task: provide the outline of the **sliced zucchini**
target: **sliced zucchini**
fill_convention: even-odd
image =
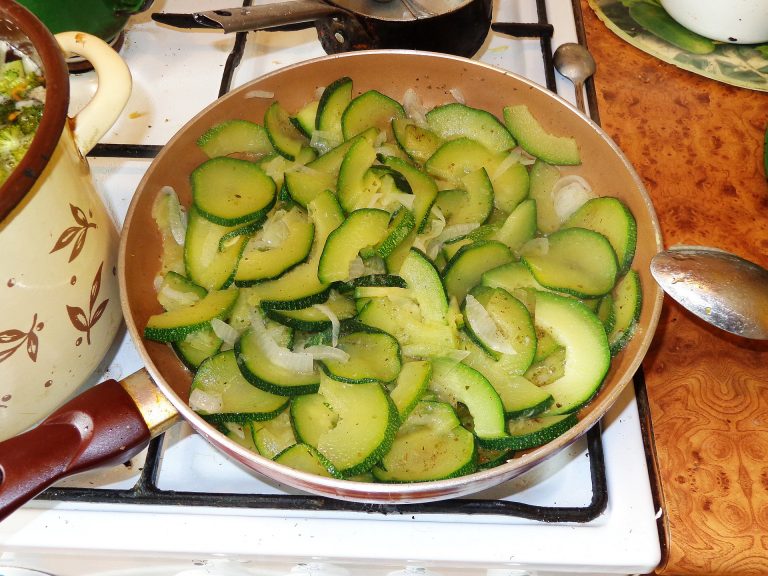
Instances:
[[[322,373],[319,392],[337,416],[336,426],[319,436],[316,447],[336,468],[345,478],[369,471],[391,447],[399,422],[397,410],[382,386],[377,383],[349,384],[336,381]]]
[[[439,136],[427,128],[419,125],[409,119],[395,117],[392,121],[392,129],[395,140],[401,148],[409,157],[417,162],[422,163],[426,162],[429,158],[439,147],[444,142]]]
[[[342,478],[342,477],[336,470],[332,463],[314,448],[306,444],[294,444],[281,452],[274,457],[274,461],[300,471],[310,473],[321,476]]]
[[[315,197],[307,207],[314,226],[314,239],[308,260],[276,279],[267,281],[248,288],[250,303],[266,309],[297,310],[325,301],[328,297],[331,286],[318,280],[318,265],[328,236],[343,222],[344,218],[340,207],[334,196],[329,190]]]
[[[547,392],[541,389],[529,380],[519,374],[519,368],[508,364],[506,356],[497,361],[485,353],[480,347],[465,336],[462,341],[463,346],[470,353],[464,358],[463,363],[478,371],[487,378],[500,397],[505,413],[505,417],[510,418],[534,416],[547,410],[553,404],[553,397]]]
[[[575,425],[578,421],[577,414],[560,414],[562,415],[542,416],[531,418],[513,419],[508,422],[508,430],[510,438],[507,442],[509,448],[513,450],[524,450],[540,446],[553,440]]]
[[[444,191],[440,192],[436,200],[436,204],[441,210],[446,218],[446,225],[450,226],[471,223],[483,224],[491,214],[494,206],[494,195],[493,186],[484,167],[469,173],[461,179],[462,188]]]
[[[270,105],[265,113],[264,120],[264,126],[268,134],[270,140],[276,151],[282,156],[289,160],[296,160],[299,156],[302,150],[309,147],[309,140],[292,122],[288,113],[279,102],[275,101]]]
[[[529,198],[523,201],[511,211],[500,228],[493,234],[492,238],[505,244],[514,252],[518,252],[524,244],[535,237],[537,230],[537,217],[536,213],[537,207],[535,200]]]
[[[544,234],[549,234],[559,229],[561,225],[560,218],[555,209],[553,194],[554,186],[561,179],[561,174],[558,168],[537,159],[531,168],[530,175],[530,198],[536,202],[537,220],[537,228]]]
[[[560,378],[564,375],[565,371],[566,350],[558,343],[554,349],[537,357],[534,362],[524,374],[525,377],[537,386],[542,387],[551,383]]]
[[[184,260],[187,276],[190,280],[208,290],[222,289],[230,284],[234,278],[235,271],[243,250],[248,239],[244,234],[236,236],[221,249],[221,242],[222,238],[237,228],[224,226],[212,222],[202,216],[194,205],[190,207],[184,247]]]
[[[177,272],[169,271],[164,275],[157,292],[158,301],[165,310],[172,310],[193,304],[203,298],[208,293],[206,289],[196,284]]]
[[[347,296],[339,294],[336,290],[331,290],[328,298],[325,302],[301,309],[295,310],[273,310],[269,309],[265,311],[267,316],[275,321],[295,329],[310,332],[319,332],[331,328],[333,324],[332,317],[339,322],[353,317],[357,312],[354,301]]]
[[[476,453],[474,437],[470,432],[463,428],[452,407],[445,402],[419,402],[409,417],[398,430],[391,448],[373,470],[374,478],[384,482],[416,482],[437,480],[451,478],[473,472],[476,468]]]
[[[536,293],[536,304],[534,319],[536,326],[552,334],[554,338],[564,346],[565,350],[564,372],[562,376],[542,388],[554,397],[554,403],[549,412],[553,414],[560,414],[575,411],[589,401],[599,389],[610,366],[610,353],[607,337],[601,322],[585,305],[575,299],[544,292]]]
[[[401,356],[399,344],[393,336],[383,332],[366,330],[344,334],[339,337],[337,347],[348,354],[349,358],[345,361],[327,359],[320,361],[322,368],[329,376],[338,381],[347,383],[390,382],[396,379],[401,370]]]
[[[603,295],[611,291],[614,286],[617,275],[617,265],[615,253],[607,239],[601,234],[582,228],[566,228],[553,233],[547,237],[547,251],[541,252],[522,253],[522,260],[529,269],[537,282],[550,289],[574,295],[583,298]]]
[[[297,396],[292,399],[290,407],[290,416],[295,435],[298,441],[316,447],[321,436],[331,430],[337,425],[339,417],[333,410],[323,395],[319,393],[315,393]]]
[[[431,261],[420,251],[411,249],[400,269],[400,275],[406,283],[409,293],[417,303],[422,317],[427,321],[440,322],[445,322],[448,309],[448,299],[439,275]]]
[[[463,137],[470,138],[480,143],[489,150],[500,153],[510,150],[516,146],[515,140],[503,123],[490,113],[484,110],[476,109],[460,103],[449,103],[432,109],[426,114],[427,124],[432,131],[445,140]]]
[[[404,362],[395,384],[390,393],[391,398],[397,408],[401,422],[405,420],[423,396],[428,387],[432,372],[432,367],[430,361],[418,360]]]
[[[239,153],[244,153],[257,158],[267,156],[275,152],[265,128],[260,125],[250,121],[239,119],[234,119],[221,122],[213,126],[200,136],[196,142],[203,152],[210,158]]]
[[[318,264],[318,280],[323,283],[329,283],[348,280],[350,276],[350,266],[352,262],[364,248],[378,245],[386,236],[390,218],[390,214],[384,210],[376,209],[359,209],[350,213],[340,226],[330,233],[327,239]]]
[[[234,349],[238,365],[245,379],[253,385],[267,392],[282,396],[292,396],[317,392],[320,380],[319,371],[315,370],[311,372],[298,372],[278,363],[275,357],[277,346],[265,346],[264,336],[257,333],[252,327],[242,334]],[[287,356],[290,352],[283,348],[283,355]]]
[[[479,372],[460,362],[445,358],[435,358],[432,362],[433,371],[429,389],[435,393],[439,399],[455,406],[458,402],[466,406],[472,418],[473,432],[477,438],[492,448],[494,441],[506,437],[504,411],[500,397],[488,380]]]
[[[614,250],[618,261],[618,274],[623,275],[629,270],[634,256],[637,238],[637,224],[632,214],[625,204],[617,198],[611,197],[597,197],[589,200],[570,216],[562,226],[563,228],[578,227],[590,229],[601,234],[607,238]]]
[[[391,133],[391,124],[394,118],[405,118],[405,113],[401,104],[395,100],[375,90],[369,90],[353,98],[346,107],[341,118],[342,133],[345,141],[372,127]],[[392,140],[388,136],[387,140]]]
[[[612,355],[616,355],[629,341],[634,333],[642,308],[642,292],[639,275],[635,270],[631,270],[619,280],[611,294],[614,306],[615,322],[608,336]]]
[[[338,176],[340,167],[349,148],[355,144],[360,140],[366,140],[372,145],[379,136],[379,132],[376,128],[371,128],[356,136],[349,140],[342,142],[327,152],[318,157],[307,164],[307,168],[321,172],[325,172],[334,176]]]
[[[492,357],[498,360],[504,356],[511,357],[506,363],[515,365],[515,372],[522,373],[530,366],[536,353],[537,339],[533,321],[529,312],[524,304],[503,289],[476,286],[469,293],[462,307],[464,314],[467,333]]]
[[[306,137],[311,138],[315,130],[317,112],[319,105],[319,100],[313,100],[302,107],[291,119],[292,122]]]
[[[337,178],[335,174],[321,171],[305,166],[298,169],[290,170],[286,171],[284,177],[284,186],[291,199],[295,202],[305,207],[318,195],[327,190],[335,191]]]
[[[415,219],[412,212],[403,206],[402,206],[393,213],[384,239],[376,246],[376,254],[384,259],[388,258],[406,239],[415,227]]]
[[[264,249],[250,248],[246,247],[238,263],[234,279],[235,284],[239,286],[248,286],[278,277],[308,258],[314,240],[314,225],[302,209],[294,207],[285,214],[275,226],[282,226],[285,230],[285,238],[275,246]]]
[[[581,163],[578,146],[574,138],[566,136],[558,136],[547,133],[525,104],[505,107],[503,111],[504,120],[507,128],[526,152],[550,164],[561,165],[577,165]]]
[[[399,158],[393,157],[387,157],[384,161],[385,165],[399,172],[407,181],[414,196],[413,206],[411,208],[415,221],[414,231],[418,232],[422,231],[430,211],[435,201],[438,191],[437,185],[429,175]]]
[[[455,297],[460,304],[470,289],[480,282],[483,274],[489,270],[513,261],[513,255],[506,245],[497,241],[489,240],[487,241],[478,241],[462,247],[446,265],[443,271],[443,277],[446,291],[449,297]]]
[[[210,326],[193,332],[180,341],[172,342],[173,348],[186,367],[195,372],[205,360],[218,352],[223,344],[222,340]]]
[[[316,116],[315,129],[329,135],[326,140],[330,141],[340,143],[344,140],[342,132],[342,127],[341,120],[344,112],[351,101],[353,84],[352,80],[347,77],[343,77],[336,80],[330,84],[324,89],[319,101]]]
[[[340,205],[347,213],[368,205],[373,194],[382,184],[376,173],[369,170],[376,160],[376,153],[371,143],[365,139],[360,139],[349,148],[340,166],[337,184],[337,193]]]
[[[262,424],[257,423],[253,423],[254,429],[253,437],[255,445],[260,455],[272,459],[289,447],[297,443],[291,424],[288,410],[283,410],[278,416]]]
[[[229,350],[210,357],[201,364],[193,379],[191,387],[190,405],[206,420],[213,423],[232,422],[243,424],[256,420],[271,420],[286,408],[288,401],[287,397],[275,395],[264,391],[250,384],[242,375],[233,350]],[[203,399],[196,405],[196,398]]]
[[[238,289],[210,290],[204,298],[190,305],[150,316],[144,330],[144,335],[147,339],[163,342],[171,342],[180,341],[193,332],[210,327],[210,323],[213,318],[225,318],[230,311],[238,296]]]

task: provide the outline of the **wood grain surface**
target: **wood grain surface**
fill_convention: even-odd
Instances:
[[[768,342],[750,341],[712,329],[667,298],[658,332],[644,365],[655,447],[660,499],[663,510],[661,525],[664,555],[656,574],[727,574],[731,576],[768,574]],[[598,64],[594,83],[602,126],[620,145],[641,176],[656,206],[666,245],[689,244],[721,247],[768,267],[768,186],[763,165],[763,141],[768,122],[768,93],[733,87],[689,73],[647,55],[609,32],[583,0],[581,6],[587,44]]]

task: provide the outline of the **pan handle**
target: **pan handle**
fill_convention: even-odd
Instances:
[[[157,400],[163,396],[151,383],[151,379],[140,372],[122,382],[108,380],[91,388],[65,404],[36,427],[20,435],[0,443],[0,521],[60,479],[74,474],[104,466],[117,465],[127,461],[144,449],[153,435],[160,432],[177,420],[178,414],[169,402],[158,411]],[[149,399],[156,404],[149,408],[141,404]],[[152,388],[146,386],[147,381]]]

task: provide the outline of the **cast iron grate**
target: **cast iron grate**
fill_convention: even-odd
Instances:
[[[157,483],[162,455],[163,435],[150,443],[143,468],[136,484],[131,489],[113,489],[54,487],[43,492],[38,498],[46,500],[99,503],[130,504],[319,511],[344,511],[389,514],[461,514],[514,516],[544,522],[590,522],[605,511],[608,501],[607,481],[600,428],[598,424],[587,433],[586,440],[590,471],[592,498],[587,505],[574,507],[533,505],[515,501],[462,498],[429,503],[400,505],[362,504],[309,495],[257,494],[234,494],[165,490],[158,487]],[[533,23],[495,22],[491,27],[496,32],[519,38],[539,38],[544,65],[546,85],[549,90],[556,92],[555,70],[553,66],[551,41],[554,29],[548,21],[545,0],[536,0],[538,21]],[[98,144],[88,155],[95,157],[119,157],[133,159],[153,159],[163,147],[156,145],[113,144]],[[247,33],[238,33],[232,50],[228,57],[222,76],[219,92],[220,96],[228,92],[235,72],[244,52]],[[579,41],[584,41],[579,0],[573,0],[572,5]],[[598,121],[593,85],[590,80],[587,84],[588,100],[593,120]],[[634,379],[636,394],[645,396],[644,381],[640,370]]]

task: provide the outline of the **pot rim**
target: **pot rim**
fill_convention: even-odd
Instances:
[[[35,52],[32,56],[42,68],[46,90],[46,96],[41,121],[30,146],[21,161],[0,188],[0,223],[5,220],[33,187],[49,162],[63,130],[69,105],[69,82],[68,71],[61,51],[53,35],[32,12],[12,0],[0,0],[0,27],[19,31],[30,43]]]

